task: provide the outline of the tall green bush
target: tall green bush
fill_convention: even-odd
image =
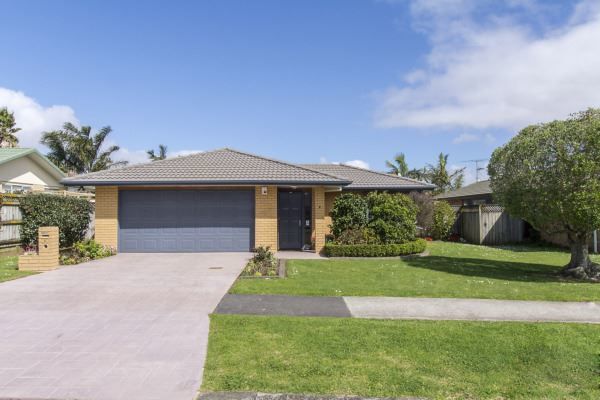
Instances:
[[[335,237],[339,237],[345,232],[353,230],[358,230],[367,226],[368,220],[368,205],[365,197],[359,194],[351,193],[343,193],[335,198],[330,214],[332,218],[331,232]]]
[[[431,230],[432,237],[437,240],[442,240],[447,239],[450,234],[457,217],[456,213],[450,204],[444,201],[438,201],[434,204],[433,215],[433,223]]]
[[[93,206],[88,200],[74,197],[65,197],[41,193],[30,193],[20,199],[20,206],[22,214],[21,239],[25,245],[33,245],[37,244],[38,236],[38,228],[42,226],[57,226],[59,229],[59,241],[60,247],[71,247],[74,243],[82,240],[89,225],[90,219],[90,215],[93,210]]]
[[[416,231],[416,222],[417,208],[414,202],[407,196],[403,194],[396,194],[373,192],[368,194],[367,199],[369,210],[369,227],[379,239],[380,243],[386,244],[395,243],[403,243],[414,240]]]

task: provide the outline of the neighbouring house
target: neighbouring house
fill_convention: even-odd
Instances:
[[[484,180],[460,188],[455,190],[440,194],[434,197],[437,200],[444,200],[452,205],[457,206],[477,205],[484,204],[494,204],[492,197],[492,192],[489,180]]]
[[[454,206],[457,212],[457,219],[453,229],[454,233],[459,235],[467,241],[476,244],[495,245],[520,242],[532,236],[532,227],[522,219],[513,217],[506,212],[502,206],[494,203],[489,180],[474,183],[455,190],[440,194],[434,197],[437,200],[444,200]]]
[[[32,191],[53,191],[65,189],[61,181],[66,176],[63,172],[36,149],[30,148],[0,148],[0,191],[3,193],[24,193]]]
[[[181,252],[248,251],[257,246],[269,246],[274,249],[309,250],[321,251],[325,244],[325,238],[329,231],[329,211],[336,195],[344,191],[384,191],[404,192],[433,189],[432,185],[409,179],[343,165],[308,164],[302,165],[280,161],[226,148],[218,150],[71,177],[61,181],[68,186],[94,186],[96,190],[95,235],[97,242],[114,247],[120,252]]]

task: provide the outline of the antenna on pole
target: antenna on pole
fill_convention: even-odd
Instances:
[[[474,163],[475,165],[476,178],[476,182],[479,182],[479,172],[485,169],[484,167],[480,167],[480,164],[484,162],[490,160],[488,159],[475,159],[473,160],[469,160],[461,161],[461,163]]]

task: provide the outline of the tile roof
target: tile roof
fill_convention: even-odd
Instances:
[[[485,180],[468,185],[456,190],[440,194],[434,197],[437,199],[449,199],[467,197],[486,195],[492,194],[492,191],[490,187],[490,180]]]
[[[221,185],[244,184],[284,184],[297,185],[310,184],[343,186],[351,182],[338,177],[301,166],[225,148],[217,150],[118,168],[66,178],[62,182],[67,185],[73,186],[86,185],[92,186],[105,185],[154,185],[177,184],[216,184]]]
[[[382,190],[400,190],[423,189],[432,189],[436,186],[426,183],[408,178],[370,170],[342,164],[301,164],[304,166],[313,170],[339,177],[353,182],[349,185],[345,186],[345,189]]]

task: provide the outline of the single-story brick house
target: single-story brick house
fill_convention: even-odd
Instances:
[[[382,191],[407,192],[433,189],[432,185],[410,179],[344,165],[309,164],[303,165],[284,162],[226,148],[218,150],[71,177],[61,181],[68,186],[96,186],[95,237],[98,242],[114,247],[120,252],[194,252],[217,251],[248,251],[257,246],[269,246],[274,249],[309,249],[321,251],[325,243],[325,237],[329,232],[329,211],[336,195],[344,191]]]

